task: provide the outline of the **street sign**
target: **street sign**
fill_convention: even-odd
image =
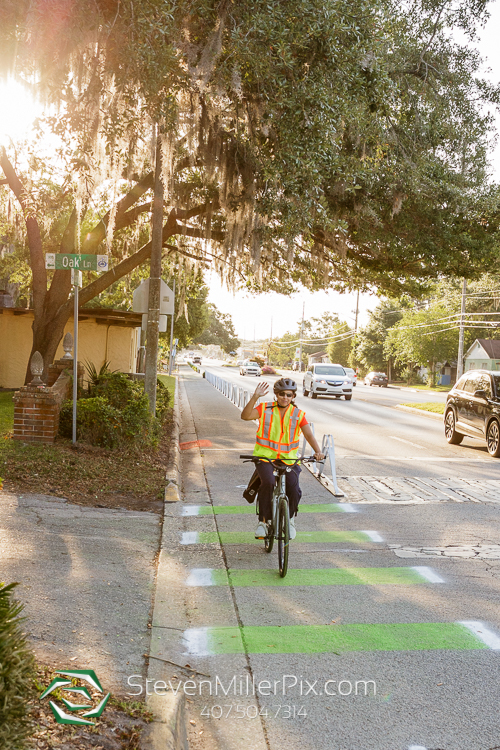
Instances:
[[[71,271],[71,284],[74,286],[82,287],[82,272],[76,270],[72,268]]]
[[[78,254],[73,254],[47,253],[45,257],[45,265],[47,270],[62,270],[73,269],[83,271],[97,271],[104,272],[108,270],[108,255]]]
[[[145,279],[141,283],[133,292],[133,304],[132,308],[134,312],[142,313],[144,314],[148,312],[149,302],[149,279]],[[163,315],[169,314],[174,315],[174,291],[161,279],[160,304],[160,314]]]

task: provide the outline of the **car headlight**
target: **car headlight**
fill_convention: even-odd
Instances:
[[[318,380],[320,381],[316,381],[319,382],[321,384],[326,384],[326,380]]]

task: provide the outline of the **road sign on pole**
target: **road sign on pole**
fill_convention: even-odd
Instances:
[[[51,270],[62,270],[73,269],[83,271],[97,271],[104,272],[108,270],[108,255],[78,254],[74,254],[46,253],[45,260],[46,269]]]

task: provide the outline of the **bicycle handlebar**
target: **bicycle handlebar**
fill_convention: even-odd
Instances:
[[[293,461],[294,463],[303,462],[321,462],[314,458],[314,456],[308,457],[299,457],[295,459],[271,459],[266,457],[251,455],[243,454],[239,456],[240,459],[256,461],[257,460],[261,460],[266,461],[270,463],[274,463],[274,461],[279,460]],[[291,465],[290,463],[286,465]]]

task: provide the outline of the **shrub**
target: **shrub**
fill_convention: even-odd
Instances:
[[[98,380],[92,389],[91,396],[79,399],[77,403],[77,439],[96,445],[112,448],[122,445],[144,443],[149,444],[157,442],[160,432],[161,424],[164,420],[169,406],[170,396],[168,389],[158,380],[157,385],[157,419],[153,418],[149,411],[149,402],[142,382],[130,380],[124,373],[104,373]],[[72,437],[72,401],[66,401],[60,411],[59,434],[64,437]]]
[[[34,657],[21,630],[21,624],[24,618],[19,617],[23,607],[12,597],[12,590],[17,584],[4,585],[0,582],[0,747],[4,750],[21,750],[30,731],[29,702],[34,696]]]
[[[77,404],[77,438],[93,445],[112,448],[120,442],[121,420],[120,412],[116,409],[103,397],[78,399]],[[66,401],[63,405],[60,413],[59,434],[68,438],[72,436],[72,421],[73,401]]]

